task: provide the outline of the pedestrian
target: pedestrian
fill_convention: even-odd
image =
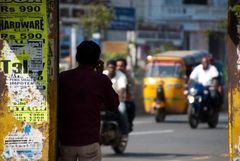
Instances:
[[[102,74],[103,66],[103,62],[99,60],[101,51],[99,46],[94,41],[84,41],[77,47],[76,60],[79,64],[77,68],[62,72],[59,76],[59,129],[60,151],[60,161],[101,161],[100,138],[100,111],[103,106],[113,112],[117,111],[119,103],[118,95],[117,94],[112,87],[112,83],[106,75]]]

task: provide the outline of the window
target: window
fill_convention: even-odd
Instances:
[[[149,68],[147,75],[149,77],[178,77],[178,78],[182,76],[183,75],[182,70],[182,68],[180,64],[151,64],[148,66]]]
[[[80,9],[73,9],[72,13],[73,15],[73,17],[78,17],[84,15],[84,10]]]
[[[192,4],[203,5],[207,5],[208,4],[207,0],[183,0],[183,4]]]
[[[60,17],[69,17],[69,10],[67,9],[60,9]]]
[[[61,0],[61,3],[72,3],[72,0]]]

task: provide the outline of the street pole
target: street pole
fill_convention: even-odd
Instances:
[[[76,49],[77,43],[76,45],[77,41],[76,43],[77,39],[76,32],[76,28],[77,27],[73,26],[71,28],[71,68],[75,68],[77,66],[76,61],[76,57],[75,59],[76,53]]]
[[[0,161],[15,160],[31,160],[56,161],[57,119],[57,86],[58,64],[58,1],[54,0],[9,0],[7,1],[0,1],[0,8],[1,12],[0,21]]]
[[[240,27],[239,29],[240,21],[240,1],[238,0],[229,0],[228,2],[229,6],[228,15],[228,54],[227,52],[228,60],[228,99],[229,121],[229,161],[240,161],[240,100],[239,102],[240,96]]]

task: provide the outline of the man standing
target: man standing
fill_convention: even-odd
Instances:
[[[117,70],[118,70],[122,72],[126,75],[127,80],[126,97],[126,102],[125,100],[127,114],[128,116],[129,127],[129,131],[132,131],[133,129],[133,121],[135,117],[135,111],[136,109],[134,100],[135,88],[135,82],[132,76],[128,72],[126,68],[127,67],[127,63],[126,59],[122,58],[120,58],[116,60],[116,66]]]
[[[59,126],[60,152],[61,161],[101,161],[101,152],[99,143],[100,141],[100,111],[103,106],[112,112],[117,111],[119,103],[118,96],[112,87],[112,83],[106,75],[102,74],[103,64],[99,59],[101,51],[99,46],[92,41],[84,41],[77,47],[76,60],[79,64],[77,68],[60,73],[59,80]]]

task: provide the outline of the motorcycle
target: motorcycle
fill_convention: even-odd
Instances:
[[[214,128],[217,126],[219,117],[219,112],[217,109],[217,102],[215,98],[216,98],[217,92],[216,88],[213,86],[205,87],[201,84],[194,82],[188,88],[187,92],[186,92],[188,96],[188,118],[190,127],[194,129],[198,127],[198,125],[200,122],[204,123],[208,123],[209,128]]]
[[[104,145],[111,146],[115,153],[120,154],[124,152],[127,146],[127,140],[122,140],[122,134],[118,123],[119,115],[116,113],[111,112],[107,111],[103,110],[105,111],[101,111],[101,144]]]

